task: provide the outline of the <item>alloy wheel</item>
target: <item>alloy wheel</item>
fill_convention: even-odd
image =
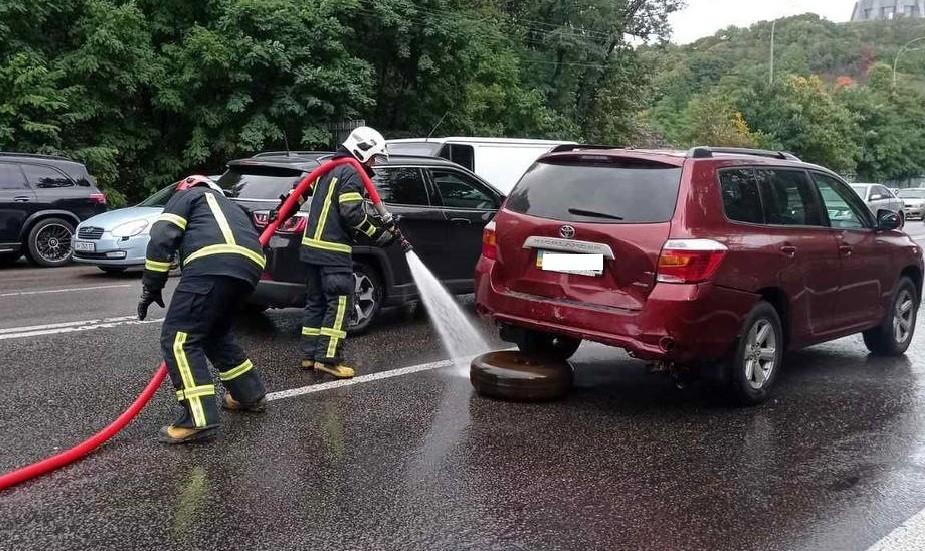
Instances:
[[[35,249],[44,261],[51,263],[58,263],[66,260],[71,253],[71,244],[72,232],[66,227],[60,224],[53,223],[45,226],[39,231],[35,238]]]
[[[915,302],[912,294],[909,290],[905,289],[901,291],[895,306],[893,321],[893,330],[894,338],[897,344],[905,343],[911,334],[915,320]]]
[[[352,325],[361,325],[372,316],[375,311],[377,299],[375,286],[370,277],[362,273],[355,273],[355,290],[353,302],[353,314]]]
[[[753,325],[746,338],[744,359],[745,363],[745,378],[750,387],[755,390],[760,390],[770,378],[777,363],[778,348],[777,343],[777,336],[770,321],[761,318]]]

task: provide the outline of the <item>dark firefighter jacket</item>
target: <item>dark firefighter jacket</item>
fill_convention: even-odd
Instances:
[[[360,176],[351,165],[337,167],[319,179],[313,187],[309,218],[302,242],[300,257],[303,262],[317,265],[340,266],[352,267],[352,230],[364,234],[373,240],[378,238],[382,231],[367,215],[363,206],[364,194],[364,187]],[[350,156],[345,152],[336,154],[333,159]]]
[[[222,194],[205,186],[195,186],[174,194],[152,227],[147,251],[143,282],[145,286],[158,289],[163,287],[167,279],[172,256],[178,251],[177,260],[181,267],[183,276],[216,275],[237,278],[256,285],[266,263],[256,229],[245,211]]]

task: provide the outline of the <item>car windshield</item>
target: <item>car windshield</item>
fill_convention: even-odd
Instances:
[[[537,163],[527,171],[508,199],[507,208],[512,211],[539,217],[572,222],[618,223],[655,223],[668,221],[674,213],[681,179],[682,168],[658,163],[619,160],[576,164],[554,164],[548,161]]]
[[[140,207],[154,207],[163,208],[174,194],[176,183],[175,183],[161,189],[150,196],[137,205]]]
[[[900,198],[917,199],[925,199],[925,190],[901,190],[898,194]]]
[[[231,167],[218,181],[219,185],[228,191],[228,196],[239,199],[266,200],[278,200],[281,195],[289,193],[299,181],[303,174],[302,170],[285,168],[254,166],[246,167]]]

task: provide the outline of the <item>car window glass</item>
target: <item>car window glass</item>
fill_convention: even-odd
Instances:
[[[874,186],[874,194],[879,195],[884,199],[892,199],[893,196],[889,189],[883,186]]]
[[[218,180],[218,185],[227,191],[228,196],[237,199],[248,200],[278,200],[280,196],[288,194],[300,181],[304,175],[302,171],[295,169],[261,166],[235,166],[228,169]]]
[[[823,200],[830,224],[833,228],[848,229],[860,229],[868,227],[866,209],[851,190],[833,178],[822,174],[814,173],[813,176]]]
[[[373,178],[382,200],[387,203],[406,205],[429,206],[430,203],[421,171],[416,168],[377,168]]]
[[[26,176],[27,180],[32,187],[39,189],[70,187],[74,186],[74,183],[62,173],[53,168],[39,165],[24,164],[21,165]]]
[[[473,146],[460,144],[446,144],[439,153],[438,156],[456,163],[471,171],[474,171],[474,150]]]
[[[27,189],[27,185],[23,175],[18,165],[10,163],[0,163],[0,189],[7,189],[18,190]]]
[[[729,220],[752,223],[764,223],[764,218],[756,180],[753,169],[736,169],[720,171],[720,178],[725,214]]]
[[[164,188],[153,194],[137,205],[141,207],[158,207],[162,208],[166,206],[167,203],[173,195],[176,187],[176,182]]]
[[[442,197],[444,206],[450,208],[491,210],[497,208],[497,204],[494,198],[470,177],[455,171],[439,170],[431,170],[430,174],[435,186]]]
[[[825,225],[816,200],[816,195],[805,172],[798,170],[776,169],[758,169],[756,172],[767,224],[778,225],[820,226]]]

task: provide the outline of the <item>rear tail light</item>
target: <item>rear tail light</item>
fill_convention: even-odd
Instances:
[[[715,274],[722,262],[728,250],[726,246],[719,242],[707,239],[670,239],[665,244],[659,258],[657,280],[662,283],[690,284],[708,281]]]
[[[277,229],[277,233],[292,234],[304,232],[307,225],[307,217],[303,215],[294,215],[288,219]]]
[[[103,205],[107,205],[107,197],[105,193],[100,192],[98,193],[91,193],[89,197],[91,201],[97,204]]]
[[[264,228],[268,225],[269,211],[255,211],[253,214],[254,224],[259,228]]]
[[[307,216],[300,214],[296,214],[288,219],[277,228],[276,233],[289,234],[300,233],[304,231],[307,225]],[[265,228],[269,223],[269,211],[254,211],[253,216],[254,222],[257,228]]]
[[[486,259],[495,260],[497,257],[496,226],[495,221],[490,221],[485,227],[483,232],[482,247],[482,254]]]

